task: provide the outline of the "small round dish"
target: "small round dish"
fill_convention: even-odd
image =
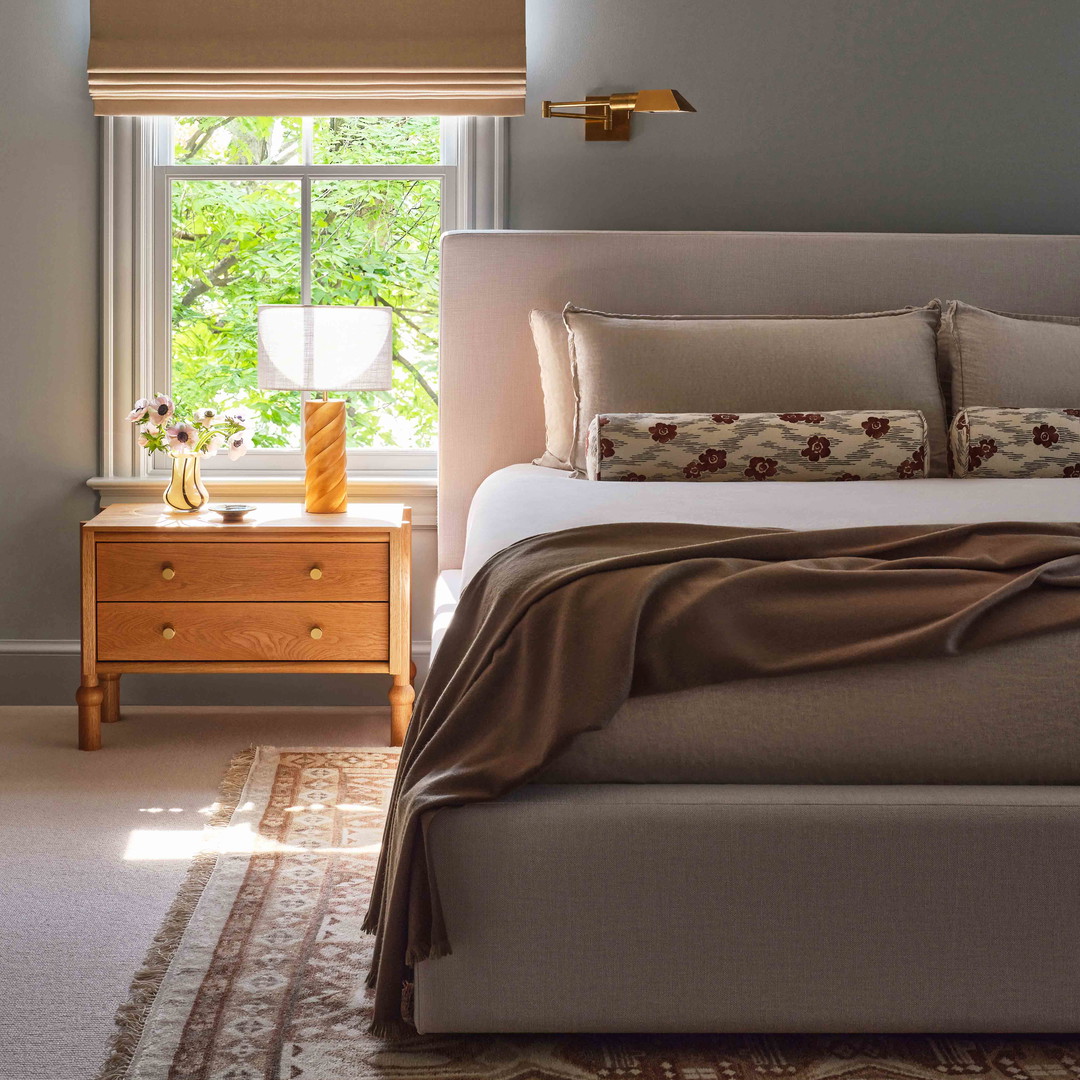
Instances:
[[[256,509],[256,505],[239,503],[216,504],[208,507],[211,512],[220,516],[223,523],[242,523],[248,513]]]

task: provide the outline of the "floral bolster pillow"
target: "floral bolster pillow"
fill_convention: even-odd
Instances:
[[[824,413],[605,414],[594,417],[589,428],[586,452],[588,477],[592,480],[659,481],[748,481],[891,480],[920,478],[926,475],[928,452],[927,424],[922,412],[849,410]]]
[[[955,477],[1006,478],[1080,478],[1080,409],[1064,409],[971,407],[959,412],[951,425],[949,446],[950,470]]]

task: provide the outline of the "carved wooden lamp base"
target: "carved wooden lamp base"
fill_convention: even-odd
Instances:
[[[345,402],[338,400],[329,401],[313,400],[304,402],[306,476],[305,481],[305,509],[308,513],[327,514],[346,512],[348,503],[347,489],[346,419]]]

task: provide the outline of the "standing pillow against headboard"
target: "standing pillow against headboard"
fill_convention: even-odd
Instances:
[[[533,464],[557,469],[570,470],[574,438],[575,399],[570,364],[568,335],[562,311],[533,310],[530,315],[530,324],[539,364],[545,416],[545,450],[541,457],[534,459]]]
[[[1080,380],[1080,317],[1000,313],[979,308],[954,300],[948,304],[942,318],[939,345],[951,385],[951,411],[955,413],[970,407],[1022,407],[1027,406],[1058,407],[1060,403],[1076,401]]]
[[[608,413],[815,412],[862,409],[920,411],[926,416],[929,432],[932,475],[947,476],[945,456],[947,421],[937,373],[936,340],[941,305],[935,301],[924,307],[877,313],[824,317],[704,317],[615,315],[567,306],[563,315],[568,332],[576,408],[572,466],[583,474],[586,468],[585,439],[592,417]]]

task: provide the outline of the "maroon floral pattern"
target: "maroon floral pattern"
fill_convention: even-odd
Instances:
[[[825,418],[823,414],[817,413],[782,413],[777,415],[779,419],[788,423],[796,423],[819,424],[824,422]]]
[[[1057,428],[1046,423],[1035,426],[1033,429],[1033,441],[1035,445],[1047,447],[1051,447],[1058,443],[1060,438]]]
[[[902,463],[897,469],[899,478],[903,480],[922,478],[926,476],[926,468],[925,451],[921,449],[913,454],[911,458]]]
[[[832,455],[830,448],[831,444],[829,439],[823,436],[813,436],[807,439],[807,446],[800,451],[800,455],[811,462],[817,462]]]
[[[778,463],[775,459],[762,457],[754,457],[750,459],[747,469],[743,472],[745,476],[756,481],[764,481],[776,476]]]
[[[727,451],[711,448],[706,450],[697,457],[703,471],[712,472],[716,472],[726,467],[727,463]]]
[[[587,476],[602,480],[718,482],[735,481],[893,480],[922,474],[926,425],[921,413],[896,411],[869,414],[865,410],[828,413],[607,414],[595,417],[588,431]],[[806,424],[815,425],[812,434],[806,432]]]
[[[982,462],[988,460],[997,453],[997,446],[995,440],[990,438],[986,438],[974,445],[969,445],[968,452],[968,469],[972,471],[980,466]]]
[[[1080,462],[1066,467],[1063,471],[1063,478],[1080,478]]]
[[[890,429],[890,422],[888,418],[884,417],[869,416],[861,425],[868,437],[875,439],[880,439],[887,435]]]
[[[960,412],[954,419],[950,431],[951,471],[953,476],[988,478],[1061,478],[1071,475],[1063,470],[1080,458],[1080,409],[973,407]]]

